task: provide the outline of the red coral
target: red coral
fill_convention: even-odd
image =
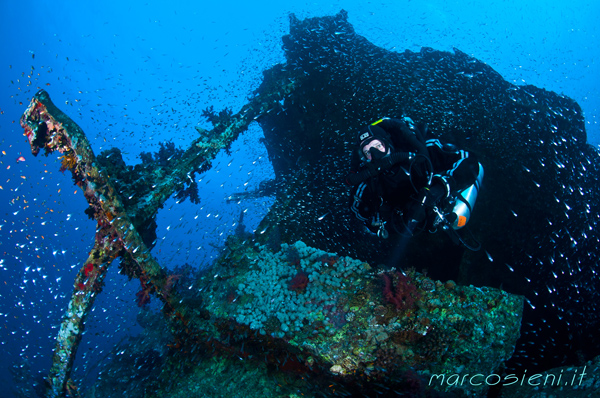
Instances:
[[[89,264],[85,264],[84,269],[84,273],[86,277],[89,277],[92,272],[94,271],[94,267],[92,263],[87,263]]]
[[[148,304],[150,301],[151,286],[148,285],[141,277],[140,280],[142,289],[138,292],[136,293],[137,303],[138,307],[142,307]]]
[[[177,282],[181,277],[183,275],[177,274],[171,274],[167,276],[165,284],[163,291],[165,295],[166,296],[170,295],[171,292],[174,287],[177,283]]]
[[[150,293],[148,289],[143,289],[136,293],[136,296],[137,300],[136,300],[138,307],[142,307],[146,305],[150,302]]]
[[[97,276],[97,271],[99,271],[99,269],[95,268],[93,264],[89,263],[84,265],[85,266],[81,269],[83,270],[84,277],[81,277],[80,281],[76,285],[78,290],[83,291],[89,286],[88,284],[91,280],[93,281],[95,276]]]
[[[294,291],[298,293],[304,293],[304,290],[305,291],[309,281],[307,273],[303,271],[299,271],[290,281],[288,285],[288,289],[292,291]]]
[[[381,274],[384,283],[383,294],[386,302],[393,304],[400,311],[407,311],[414,308],[416,301],[421,297],[415,285],[411,283],[411,278],[399,272],[395,272],[393,273]]]
[[[318,260],[325,265],[332,266],[338,261],[339,257],[334,255],[324,254]]]

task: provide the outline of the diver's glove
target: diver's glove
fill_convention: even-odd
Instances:
[[[415,154],[411,152],[395,152],[379,160],[367,163],[360,171],[347,175],[345,179],[346,184],[353,186],[357,185],[369,178],[373,177],[384,171],[389,169],[396,164],[411,162],[415,158]]]
[[[378,171],[386,170],[399,163],[406,163],[412,161],[415,157],[415,153],[411,152],[394,152],[379,159],[375,159],[366,166],[374,169]]]

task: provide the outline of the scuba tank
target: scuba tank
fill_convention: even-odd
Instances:
[[[459,192],[454,200],[451,204],[453,208],[450,214],[454,213],[457,216],[451,225],[454,230],[464,227],[469,220],[471,214],[481,185],[484,174],[483,166],[479,163],[479,172],[475,182],[470,186]]]

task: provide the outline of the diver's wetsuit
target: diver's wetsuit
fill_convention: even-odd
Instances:
[[[373,233],[378,230],[377,221],[388,222],[392,221],[393,214],[403,214],[405,218],[417,207],[421,207],[419,195],[429,183],[428,175],[432,170],[435,181],[442,181],[443,190],[442,201],[435,200],[434,204],[442,211],[448,202],[447,198],[475,183],[479,169],[479,164],[474,156],[449,144],[445,144],[434,138],[424,140],[425,126],[417,127],[401,119],[383,119],[375,124],[386,132],[379,137],[376,131],[374,137],[392,144],[392,153],[402,151],[411,152],[410,160],[399,162],[359,183],[352,188],[351,210]],[[357,172],[368,166],[364,160],[360,165],[357,156],[353,162],[359,165],[353,169]],[[432,206],[428,206],[425,222],[432,221]]]

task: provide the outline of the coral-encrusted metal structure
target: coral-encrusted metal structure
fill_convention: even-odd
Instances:
[[[177,188],[177,181],[185,180],[191,170],[207,170],[211,165],[211,161],[221,149],[229,146],[248,125],[262,114],[272,108],[274,102],[279,101],[293,89],[294,84],[288,81],[282,83],[274,93],[255,97],[238,114],[228,117],[226,121],[194,142],[180,159],[172,174],[162,176],[151,193],[138,202],[139,208],[127,209],[110,179],[98,166],[89,142],[81,128],[53,104],[47,92],[41,89],[34,97],[21,119],[21,124],[35,156],[43,149],[48,153],[59,151],[62,155],[62,170],[71,170],[75,184],[82,189],[90,207],[87,213],[93,216],[98,225],[94,245],[76,278],[69,306],[59,331],[49,378],[49,396],[57,397],[64,396],[86,319],[93,305],[95,298],[102,288],[107,269],[113,260],[120,256],[125,272],[140,279],[147,292],[156,294],[165,304],[163,311],[172,320],[186,324],[180,302],[169,287],[169,276],[154,258],[138,233],[129,214],[150,219]],[[183,327],[176,330],[177,334],[187,328]]]
[[[563,358],[564,347],[587,346],[598,324],[580,321],[595,312],[595,276],[598,204],[598,150],[587,143],[582,109],[572,99],[531,86],[513,86],[486,64],[458,50],[448,53],[427,48],[399,53],[377,47],[355,32],[344,10],[335,16],[300,20],[291,15],[290,34],[282,37],[286,63],[267,69],[256,96],[235,116],[225,112],[213,117],[214,130],[200,132],[202,136],[165,166],[155,162],[142,170],[110,169],[118,152],[96,159],[81,129],[52,104],[45,91],[37,93],[21,121],[33,151],[62,152],[62,170],[69,170],[91,206],[87,212],[99,223],[94,245],[76,278],[71,302],[60,330],[50,376],[50,396],[64,395],[83,326],[112,260],[120,256],[123,272],[141,280],[140,304],[152,293],[160,296],[180,353],[168,357],[174,361],[208,346],[209,352],[232,353],[244,359],[261,358],[281,369],[291,369],[323,378],[306,377],[308,384],[328,387],[331,379],[353,391],[361,384],[366,395],[372,394],[369,383],[392,385],[394,367],[434,375],[443,391],[452,387],[461,372],[492,372],[513,353],[523,310],[523,297],[484,286],[501,286],[514,293],[535,293],[523,333],[571,324],[568,331],[545,341],[545,359]],[[348,188],[343,183],[355,146],[356,130],[383,116],[405,115],[429,124],[434,136],[477,154],[486,168],[487,184],[478,202],[477,216],[468,225],[486,250],[473,253],[449,245],[445,236],[424,234],[414,237],[408,246],[401,236],[381,241],[369,239],[347,209]],[[235,236],[228,240],[228,251],[186,293],[171,289],[173,280],[148,253],[156,211],[174,194],[192,199],[193,175],[208,170],[217,152],[228,147],[253,120],[259,120],[276,179],[253,194],[276,194],[275,202],[258,228],[261,233],[234,245]],[[373,264],[427,270],[438,279],[447,280],[446,270],[457,270],[459,284],[438,282],[416,272],[391,271],[379,274],[330,253],[338,253]],[[519,349],[523,359],[540,349],[524,340]],[[575,293],[582,304],[576,314],[565,311]],[[283,244],[301,240],[305,246],[282,254]],[[166,379],[173,380],[180,363],[164,370]],[[482,397],[485,385],[466,391]],[[327,252],[313,258],[313,248]]]
[[[142,272],[150,276],[159,293],[165,278],[165,273],[149,252],[129,220],[118,194],[107,177],[96,167],[95,157],[88,141],[80,127],[54,105],[46,92],[42,90],[36,94],[21,119],[21,124],[30,143],[33,155],[37,155],[42,148],[48,153],[55,151],[62,153],[62,168],[71,170],[75,182],[83,191],[98,224],[95,242],[86,262],[77,275],[68,309],[59,331],[49,378],[49,396],[63,396],[70,375],[72,366],[84,326],[85,320],[93,305],[96,295],[101,291],[104,278],[109,265],[117,256],[125,257],[136,264]]]
[[[488,387],[484,383],[469,385],[452,384],[452,380],[459,375],[492,374],[512,356],[519,333],[523,309],[523,297],[488,287],[459,286],[452,281],[436,281],[413,270],[388,272],[376,271],[367,263],[307,246],[302,242],[271,249],[265,246],[235,245],[232,238],[228,247],[231,254],[220,259],[213,265],[212,273],[199,279],[197,289],[213,319],[236,319],[227,326],[237,330],[234,340],[215,327],[213,334],[248,355],[248,347],[254,339],[261,339],[264,347],[273,347],[283,343],[297,366],[327,375],[336,383],[353,387],[357,396],[379,382],[394,388],[405,383],[408,369],[430,384],[426,387],[447,392],[460,390],[467,396],[485,396]],[[300,291],[294,281],[300,271],[309,276]]]
[[[143,292],[138,299],[143,300],[152,292],[164,303],[163,310],[176,340],[174,346],[192,348],[186,352],[205,348],[224,355],[235,353],[241,357],[253,357],[262,352],[271,363],[281,363],[281,352],[294,358],[287,366],[299,371],[323,375],[338,382],[368,388],[368,383],[384,380],[389,372],[413,368],[423,372],[422,376],[455,373],[460,369],[484,368],[490,373],[511,356],[518,336],[523,304],[522,298],[493,289],[455,288],[454,284],[444,285],[413,273],[410,278],[400,273],[389,273],[378,278],[366,263],[311,248],[301,243],[290,246],[282,245],[278,254],[253,243],[228,243],[229,252],[213,266],[218,279],[208,275],[196,281],[194,290],[183,293],[171,288],[173,279],[152,256],[133,223],[132,216],[153,217],[164,201],[182,186],[177,184],[192,170],[206,170],[219,150],[226,147],[253,121],[272,108],[274,103],[295,90],[288,78],[288,84],[274,84],[274,93],[258,95],[236,115],[229,116],[191,145],[168,174],[163,172],[154,182],[156,190],[127,208],[104,169],[100,168],[82,129],[55,106],[45,91],[38,92],[20,121],[34,153],[59,151],[62,155],[62,170],[71,170],[75,184],[82,189],[90,207],[87,213],[93,216],[98,225],[94,245],[76,278],[71,299],[59,332],[49,377],[49,397],[63,397],[73,386],[70,375],[86,319],[102,286],[108,267],[114,259],[120,258],[123,272],[142,281]],[[449,350],[464,353],[458,357],[443,354]],[[449,386],[442,384],[435,388],[446,390]]]

